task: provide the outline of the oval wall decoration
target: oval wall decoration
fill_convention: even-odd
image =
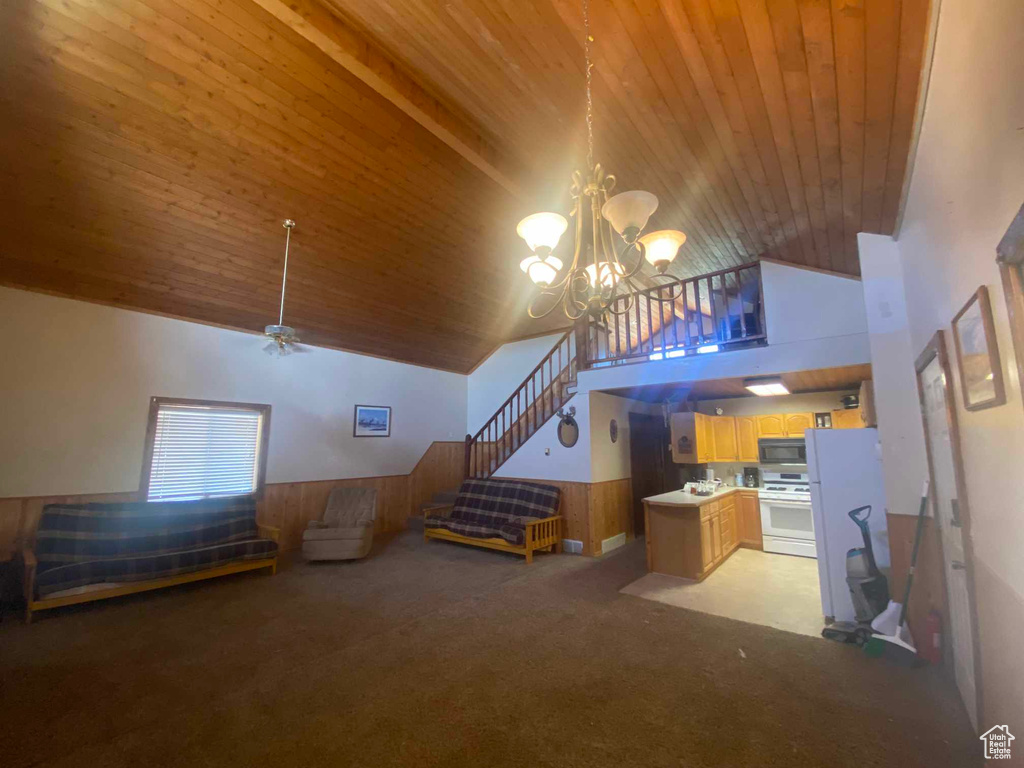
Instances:
[[[610,437],[612,443],[617,442],[618,434],[618,425],[616,419],[611,419],[609,427]]]

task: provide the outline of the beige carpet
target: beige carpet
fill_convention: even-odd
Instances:
[[[819,638],[824,625],[820,597],[817,563],[814,559],[762,552],[748,549],[739,549],[704,581],[699,583],[668,575],[650,573],[623,588],[622,593],[674,606]]]
[[[276,576],[249,574],[43,614],[29,627],[8,616],[0,625],[0,764],[3,768],[148,766],[225,767],[401,766],[470,768],[506,766],[602,767],[811,766],[980,767],[981,750],[949,682],[935,671],[894,668],[846,646],[621,595],[619,590],[645,573],[643,542],[632,542],[600,559],[540,554],[530,567],[514,556],[435,541],[410,533],[377,541],[369,559],[360,562],[286,565]]]

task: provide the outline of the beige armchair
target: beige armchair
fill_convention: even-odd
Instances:
[[[310,521],[303,535],[303,555],[308,560],[332,560],[357,559],[367,556],[372,544],[374,524],[377,511],[377,489],[357,488],[336,488],[330,494],[322,520]]]

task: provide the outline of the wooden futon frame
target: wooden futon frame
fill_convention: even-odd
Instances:
[[[520,546],[511,544],[500,538],[491,538],[485,539],[470,537],[448,531],[444,529],[427,527],[426,519],[429,514],[436,514],[453,509],[453,504],[424,509],[424,540],[428,541],[432,538],[523,555],[527,564],[532,562],[534,552],[541,551],[561,552],[561,515],[536,520],[526,523],[524,544]]]

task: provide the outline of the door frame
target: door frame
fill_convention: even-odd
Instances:
[[[668,446],[671,442],[669,429],[665,425],[663,416],[647,413],[630,411],[628,415],[630,446],[631,502],[631,516],[633,520],[634,539],[646,534],[644,507],[642,500],[637,508],[636,503],[637,499],[635,487],[632,482],[634,458],[634,436],[636,432],[635,427],[641,422],[652,422],[656,420],[661,424],[661,437],[660,466],[662,483],[659,493],[663,492],[672,463],[672,459]]]
[[[921,411],[923,432],[929,475],[934,489],[934,462],[928,438],[924,393],[921,383],[921,373],[933,360],[937,360],[945,380],[944,393],[944,402],[954,469],[954,483],[957,493],[957,500],[964,554],[966,582],[970,607],[970,622],[972,638],[976,715],[980,722],[983,715],[983,685],[974,568],[974,555],[971,534],[970,509],[963,466],[953,380],[947,350],[944,330],[938,329],[915,360],[915,379]],[[940,570],[948,607],[949,603],[949,586],[946,579],[944,546],[941,532],[936,530],[940,556]],[[939,521],[933,496],[931,503],[933,521]],[[946,616],[947,626],[951,626],[951,616]]]

